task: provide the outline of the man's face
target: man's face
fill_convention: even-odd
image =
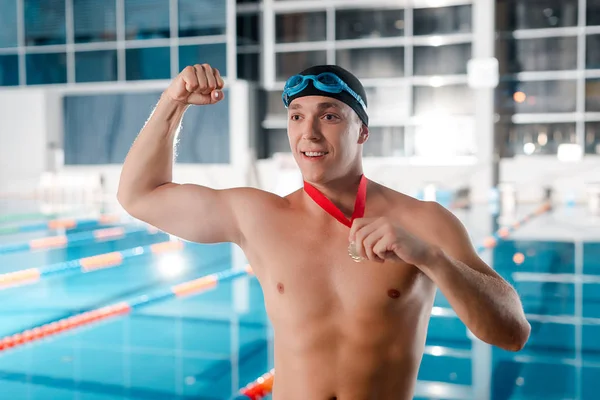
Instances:
[[[333,98],[321,96],[306,96],[293,100],[288,109],[288,134],[292,152],[305,180],[317,183],[343,176],[352,164],[357,161],[362,149],[360,145],[366,141],[368,136],[368,129],[362,123],[354,111],[346,104]]]

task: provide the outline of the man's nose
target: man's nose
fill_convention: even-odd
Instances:
[[[308,121],[306,122],[310,122],[305,125],[304,130],[302,137],[305,140],[314,141],[318,141],[322,136],[318,122],[318,118],[314,118],[312,121]]]

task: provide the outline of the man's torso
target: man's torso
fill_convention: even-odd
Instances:
[[[274,392],[274,400],[312,399],[365,400],[402,400],[411,398],[422,354],[435,288],[432,282],[414,266],[397,262],[354,262],[348,255],[348,228],[321,210],[315,210],[316,204],[307,204],[303,192],[296,192],[283,201],[279,199],[267,200],[262,214],[245,218],[242,224],[247,232],[243,248],[263,289],[267,311],[274,328],[276,374]],[[398,220],[397,211],[390,211],[387,190],[378,186],[378,190],[368,196],[365,218],[387,216]],[[407,215],[398,223],[411,224],[411,217]],[[414,205],[416,201],[397,194],[408,204]]]

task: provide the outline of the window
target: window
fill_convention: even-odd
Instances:
[[[450,85],[440,87],[418,86],[414,86],[413,98],[414,116],[424,116],[433,115],[437,116],[450,115],[470,115],[474,113],[474,101],[472,91],[465,85]]]
[[[551,38],[519,39],[518,40],[512,39],[501,40],[497,42],[497,53],[500,57],[501,62],[500,67],[501,74],[528,71],[572,70],[577,68],[577,37],[553,37]]]
[[[266,98],[267,112],[266,118],[282,118],[287,120],[287,109],[284,107],[282,99],[282,91],[271,91],[266,94]]]
[[[560,81],[539,81],[519,82],[513,81],[501,82],[496,91],[498,112],[502,114],[525,113],[558,113],[575,112],[576,108],[576,81],[572,80],[564,80]]]
[[[124,0],[125,10],[125,23],[126,39],[131,40],[137,40],[157,38],[170,38],[169,11],[169,0]]]
[[[587,122],[585,130],[586,130],[585,143],[585,154],[595,154],[600,155],[600,122]]]
[[[413,13],[414,17],[414,36],[429,35],[434,35],[460,33],[470,33],[472,29],[471,5],[434,8],[415,9]]]
[[[160,92],[145,92],[141,93],[81,95],[67,95],[64,100],[65,161],[67,165],[120,164],[126,156],[139,130],[144,124],[160,96]],[[208,107],[193,107],[187,111],[176,149],[178,163],[229,163],[229,127],[228,120],[229,108],[227,100]]]
[[[497,0],[496,16],[497,30],[502,31],[510,31],[524,29],[538,29],[560,27],[569,27],[577,25],[578,15],[578,0],[539,0],[535,1],[527,0]]]
[[[237,39],[237,45],[252,45],[260,43],[260,30],[259,17],[255,14],[250,15],[237,15],[237,25],[236,29]]]
[[[600,69],[600,35],[588,35],[586,39],[586,69]]]
[[[371,121],[376,119],[391,120],[407,117],[410,111],[407,105],[407,86],[379,86],[377,87],[365,87],[368,104],[368,111]]]
[[[222,77],[227,76],[226,49],[226,44],[222,43],[216,44],[199,45],[181,46],[179,48],[179,70],[181,70],[187,66],[197,64],[208,64],[212,67],[218,69]]]
[[[404,75],[404,47],[396,47],[394,48],[366,48],[338,50],[336,53],[336,63],[340,66],[353,72],[359,78],[379,78],[400,77]]]
[[[285,81],[291,76],[299,73],[306,68],[316,65],[326,64],[327,59],[325,51],[314,51],[310,52],[294,52],[276,53],[276,79],[280,81]]]
[[[160,47],[157,48],[126,49],[126,80],[132,80],[159,79],[170,79],[170,47]]]
[[[322,41],[326,40],[326,12],[314,12],[311,13],[278,14],[275,21],[276,25],[276,32],[275,37],[277,43],[308,42],[313,41]]]
[[[178,5],[179,31],[179,36],[183,37],[221,35],[226,33],[226,8],[227,2],[222,0],[179,0]]]
[[[468,61],[471,57],[471,44],[458,44],[443,46],[418,46],[414,48],[414,75],[434,75],[457,74],[466,74]]]
[[[65,0],[47,0],[43,1],[35,0],[24,0],[24,7],[25,33],[25,43],[29,46],[45,45],[66,44]]]
[[[50,53],[46,54],[26,54],[26,66],[27,84],[29,85],[46,84],[63,84],[67,82],[66,55],[65,53]]]
[[[475,139],[474,120],[470,119],[442,118],[432,118],[410,128],[410,132],[414,149],[408,149],[414,156],[434,159],[439,162],[445,160],[449,160],[455,157],[470,156],[475,154]]]
[[[335,15],[336,25],[336,40],[361,39],[383,37],[395,37],[404,35],[404,29],[405,25],[403,9],[380,9],[376,10],[368,9],[356,9],[352,10],[338,10]]]
[[[575,123],[557,123],[535,124],[498,124],[496,128],[498,132],[498,137],[502,140],[501,149],[501,157],[512,157],[516,155],[551,154],[556,154],[560,144],[572,144],[576,143],[576,132]]]
[[[5,47],[15,47],[18,45],[17,30],[17,24],[16,20],[17,16],[17,0],[9,0],[7,1],[0,1],[0,48]]]
[[[117,74],[117,54],[116,50],[104,50],[102,51],[94,51],[78,52],[75,54],[76,82],[90,82],[115,81],[118,79]]]
[[[260,63],[259,61],[261,56],[257,53],[237,53],[237,70],[238,78],[241,79],[253,81],[260,81]]]
[[[396,157],[407,156],[406,152],[405,143],[404,127],[371,127],[369,130],[369,137],[363,146],[363,156],[368,157]]]
[[[264,131],[265,139],[266,153],[267,157],[271,157],[275,153],[290,153],[291,151],[287,130],[283,129],[273,129]]]
[[[19,84],[18,67],[18,57],[15,53],[15,55],[0,55],[0,86],[15,86]]]
[[[596,0],[587,0],[587,14],[586,12],[587,21],[586,21],[588,26],[596,26],[600,25],[600,1]]]
[[[591,79],[586,81],[586,111],[591,112],[600,112],[600,79]]]
[[[74,40],[77,43],[105,41],[112,41],[116,40],[116,4],[115,0],[79,0],[73,2]]]

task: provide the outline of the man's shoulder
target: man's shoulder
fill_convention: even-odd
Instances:
[[[230,195],[236,207],[246,212],[252,212],[265,211],[271,208],[276,208],[289,207],[290,202],[288,197],[283,197],[269,191],[257,188],[249,187],[236,187],[238,188],[227,189],[230,191]]]
[[[451,217],[452,213],[438,202],[422,200],[380,184],[377,184],[377,190],[389,206],[389,210],[395,215],[404,220],[417,220],[423,223],[429,223],[436,225]]]

